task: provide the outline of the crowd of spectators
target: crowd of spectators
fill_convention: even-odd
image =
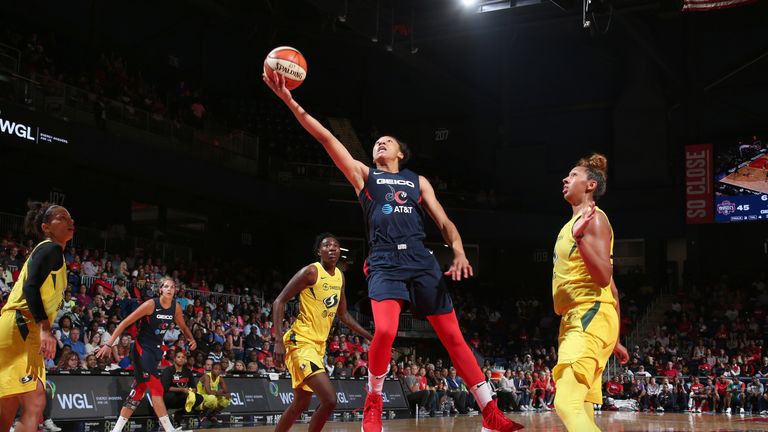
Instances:
[[[113,102],[121,103],[121,112],[129,121],[137,109],[145,111],[155,120],[167,120],[179,125],[183,124],[202,129],[208,115],[202,88],[191,85],[189,81],[182,78],[172,80],[170,84],[146,78],[140,67],[131,67],[131,62],[125,57],[117,53],[102,52],[90,61],[72,63],[72,53],[60,46],[54,33],[44,34],[15,31],[13,23],[4,22],[0,37],[0,43],[17,49],[21,53],[20,74],[45,85],[55,81],[68,84],[88,92],[87,102],[92,105],[96,122],[104,119]],[[184,76],[180,70],[177,76]]]
[[[214,363],[222,363],[224,373],[286,373],[284,366],[276,365],[272,357],[273,338],[270,301],[282,288],[282,273],[278,270],[227,267],[226,263],[188,264],[141,256],[112,254],[100,250],[69,247],[65,252],[70,284],[53,328],[58,344],[57,356],[47,364],[51,370],[125,370],[131,368],[129,354],[136,328],[130,329],[115,343],[108,358],[96,358],[94,354],[111,336],[120,321],[138,307],[142,301],[154,296],[154,283],[167,274],[176,281],[178,306],[182,308],[198,347],[187,355],[189,369],[199,373],[208,372]],[[486,373],[491,386],[495,389],[502,409],[522,411],[550,410],[556,389],[551,374],[557,359],[555,344],[557,331],[556,318],[547,303],[534,299],[509,300],[493,306],[472,295],[472,290],[454,290],[460,324]],[[477,407],[465,384],[440,352],[432,358],[402,355],[391,363],[390,377],[402,380],[410,402],[423,408],[425,414],[445,413],[468,413]],[[366,377],[368,342],[343,333],[335,327],[327,345],[326,369],[331,377]],[[30,241],[17,241],[10,232],[0,242],[0,289],[7,295],[34,243]],[[176,350],[188,351],[187,342],[174,327],[165,333],[166,366],[170,365]],[[298,304],[291,302],[282,326],[284,333],[296,318]],[[637,309],[633,300],[624,298],[625,311]]]
[[[639,344],[630,348],[630,362],[621,374],[614,377],[606,385],[606,393],[615,401],[631,401],[628,407],[639,410],[674,411],[738,413],[768,414],[768,395],[764,390],[765,380],[768,376],[768,358],[763,348],[768,329],[766,310],[768,306],[768,292],[764,274],[750,277],[741,274],[734,277],[722,276],[719,280],[690,282],[685,288],[676,293],[661,323],[650,331]],[[698,301],[703,298],[727,299],[717,304]],[[623,402],[611,406],[626,406]]]

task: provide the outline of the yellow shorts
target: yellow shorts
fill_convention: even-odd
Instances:
[[[0,398],[35,390],[38,379],[45,385],[46,375],[44,360],[40,351],[40,329],[36,323],[18,311],[10,310],[0,315]]]
[[[311,388],[303,382],[308,378],[319,373],[326,373],[323,359],[325,351],[325,345],[312,342],[298,341],[286,341],[285,364],[292,377],[292,388],[296,389],[299,388],[308,392],[312,392]]]
[[[215,409],[224,408],[228,407],[231,403],[231,399],[224,396],[209,395],[205,394],[206,395],[200,395],[203,397],[203,401],[200,405],[199,410],[208,409]]]
[[[612,353],[618,338],[619,328],[618,317],[614,306],[597,302],[581,304],[567,311],[561,318],[559,337],[558,362],[553,371],[553,375],[556,382],[562,375],[562,370],[567,367],[572,367],[577,380],[589,388],[585,400],[597,404],[602,404],[602,374],[606,364]]]

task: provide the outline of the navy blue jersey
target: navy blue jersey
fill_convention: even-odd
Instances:
[[[371,246],[423,241],[426,236],[424,230],[424,211],[421,205],[421,198],[419,186],[419,175],[407,169],[401,171],[397,173],[392,173],[371,168],[365,186],[361,192],[359,197],[366,219],[368,241]]]
[[[162,346],[165,332],[173,327],[177,301],[176,303],[175,298],[169,308],[163,308],[159,298],[154,298],[154,311],[149,315],[144,317],[139,321],[138,328],[137,341],[142,349],[147,349],[151,350],[158,349]]]

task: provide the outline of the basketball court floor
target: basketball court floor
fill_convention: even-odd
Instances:
[[[734,186],[740,187],[761,193],[768,194],[768,154],[764,154],[752,160],[749,164],[742,167],[720,180],[722,182]]]
[[[603,412],[596,415],[598,425],[603,432],[663,431],[768,431],[768,417],[752,416],[729,416],[716,414],[662,413]],[[384,420],[384,432],[416,431],[421,432],[441,432],[445,431],[462,432],[479,432],[481,427],[481,419],[477,416],[469,417],[462,416],[458,417]],[[553,411],[546,413],[517,413],[508,415],[511,419],[526,426],[525,430],[536,431],[567,431]],[[325,425],[324,431],[333,432],[360,432],[360,421],[350,421],[348,422],[330,422]],[[259,427],[206,429],[212,432],[264,432],[274,430],[274,426],[257,426]],[[307,431],[307,424],[296,424],[291,431]]]

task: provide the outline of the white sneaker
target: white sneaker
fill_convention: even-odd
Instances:
[[[768,415],[768,410],[762,410],[760,413],[760,415]]]
[[[726,410],[725,414],[727,415],[731,415],[732,412],[730,407],[729,406]]]
[[[60,432],[62,429],[55,424],[52,419],[46,419],[43,423],[43,430],[47,432]]]
[[[658,412],[663,412],[665,411],[663,407],[659,407],[655,410]]]
[[[521,405],[520,407],[521,411],[528,411],[528,409],[527,405]]]
[[[741,415],[745,414],[745,410],[744,408],[740,408],[740,410],[739,414],[743,414]]]

